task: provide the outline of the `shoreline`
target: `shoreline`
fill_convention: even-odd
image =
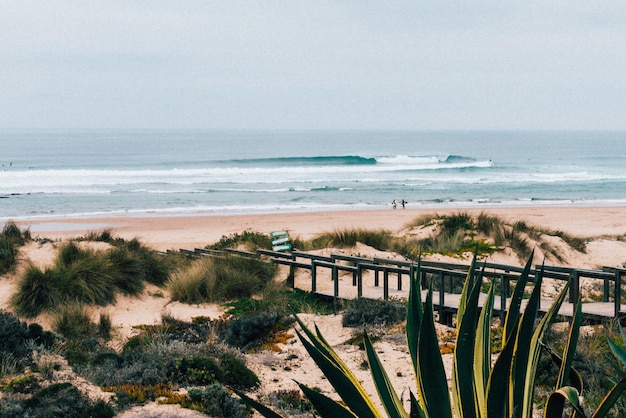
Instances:
[[[157,215],[153,214],[82,217],[52,217],[13,221],[22,228],[30,230],[33,237],[48,238],[52,240],[74,238],[90,233],[109,229],[116,236],[126,239],[137,238],[157,250],[200,247],[219,240],[222,236],[249,230],[265,233],[281,230],[289,230],[293,237],[309,238],[318,233],[348,228],[385,229],[398,232],[410,221],[427,214],[437,214],[441,215],[463,212],[476,215],[482,213],[498,216],[508,221],[521,220],[533,225],[553,230],[560,230],[576,236],[591,237],[626,234],[626,206],[532,206],[448,207],[430,208],[341,210],[306,212],[281,212],[250,214],[217,214],[213,213]]]

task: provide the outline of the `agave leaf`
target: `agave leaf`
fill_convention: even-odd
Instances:
[[[465,418],[472,418],[477,416],[474,369],[474,354],[476,337],[476,326],[478,319],[478,303],[483,272],[476,276],[475,269],[471,268],[466,281],[466,286],[461,298],[465,305],[464,313],[460,319],[457,315],[457,331],[456,346],[454,351],[452,389],[453,397],[457,410]]]
[[[523,298],[525,288],[528,282],[534,254],[534,250],[533,250],[515,286],[507,312],[505,323],[502,343],[504,348],[504,346],[510,337],[514,337],[517,333],[517,328],[520,315],[522,298]]]
[[[240,391],[234,390],[235,393],[241,398],[244,403],[258,411],[263,417],[268,418],[286,418],[281,415],[249,397]]]
[[[491,328],[494,299],[494,286],[492,281],[487,296],[479,317],[475,342],[474,355],[474,370],[476,390],[476,397],[481,417],[487,417],[487,404],[486,396],[489,376],[491,369]]]
[[[591,418],[603,418],[608,415],[609,412],[621,395],[625,392],[626,388],[626,377],[615,384],[609,393],[605,396],[596,410],[593,414]]]
[[[425,414],[430,417],[447,418],[452,418],[452,413],[446,375],[439,347],[435,326],[432,298],[432,290],[430,290],[427,297],[423,313],[423,321],[419,338],[418,359],[419,363],[428,367],[428,373],[420,373],[417,380],[419,389],[418,395],[422,397],[421,400]]]
[[[408,418],[409,416],[406,412],[400,399],[394,389],[385,370],[384,369],[368,335],[365,333],[364,342],[365,348],[373,379],[381,401],[390,418]]]
[[[513,361],[515,345],[515,339],[510,338],[496,360],[489,377],[487,388],[487,416],[493,418],[498,418],[508,416],[507,410],[511,380],[511,370]]]
[[[373,402],[355,376],[339,358],[331,347],[327,349],[320,342],[320,349],[310,342],[298,331],[296,332],[305,348],[338,394],[350,409],[359,417],[381,417]]]
[[[477,250],[475,250],[471,264],[467,273],[466,277],[462,291],[460,300],[459,305],[457,311],[457,325],[461,322],[463,317],[465,313],[469,295],[473,288],[476,280],[476,275],[475,273],[477,257]]]
[[[410,394],[410,404],[411,402],[410,418],[427,418],[425,413],[419,403],[413,392],[409,392]]]
[[[570,285],[569,281],[556,299],[548,312],[543,316],[533,334],[531,339],[531,343],[529,348],[525,376],[523,383],[522,416],[528,418],[532,417],[534,387],[535,380],[541,349],[541,342],[546,331],[557,314],[565,298],[568,289]],[[572,349],[575,351],[575,347]]]
[[[579,330],[582,319],[582,303],[580,298],[578,298],[576,305],[573,319],[569,329],[568,340],[563,352],[563,357],[556,385],[556,389],[566,385],[566,381],[570,376],[570,370],[576,350],[577,343],[579,335]],[[578,388],[580,392],[582,388]]]
[[[303,384],[297,383],[307,398],[313,405],[319,414],[324,417],[351,418],[357,418],[357,415],[332,399],[310,388]]]
[[[607,338],[608,343],[611,350],[616,359],[623,365],[626,366],[626,349],[622,348],[609,338]]]
[[[421,258],[418,261],[415,277],[410,279],[410,285],[407,309],[406,335],[408,347],[412,362],[416,378],[420,374],[419,367],[419,363],[417,360],[417,356],[419,336],[423,317],[423,311],[421,295],[421,271],[420,273]]]
[[[565,401],[568,401],[574,408],[577,412],[585,416],[579,401],[579,392],[574,388],[569,386],[565,386],[552,393],[548,398],[544,412],[544,418],[562,418],[565,405]]]
[[[511,384],[509,393],[510,399],[510,405],[514,407],[518,414],[522,410],[521,406],[524,398],[524,393],[527,382],[527,368],[532,348],[532,337],[540,299],[541,276],[536,278],[533,291],[521,318],[517,334],[515,338],[515,353],[512,365]]]

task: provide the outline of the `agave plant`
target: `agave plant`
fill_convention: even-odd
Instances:
[[[410,394],[410,412],[406,411],[379,359],[369,338],[365,335],[365,348],[375,386],[387,416],[402,418],[416,417],[423,418],[531,418],[533,414],[533,399],[538,361],[542,350],[546,349],[560,367],[556,384],[544,407],[544,418],[561,418],[566,410],[571,410],[571,417],[586,417],[582,404],[583,383],[580,374],[571,366],[576,347],[581,319],[581,302],[577,302],[566,345],[560,356],[543,344],[544,334],[557,314],[567,292],[569,283],[560,293],[546,314],[538,319],[541,273],[535,277],[534,288],[523,312],[521,308],[524,289],[529,281],[533,255],[531,254],[513,292],[507,313],[501,351],[496,361],[492,362],[492,334],[491,327],[495,293],[492,282],[481,309],[478,301],[484,273],[473,268],[476,262],[475,257],[466,279],[457,316],[457,336],[452,369],[452,388],[448,385],[436,331],[431,290],[427,293],[426,302],[422,303],[419,262],[411,281],[407,310],[406,337],[417,384],[416,395]],[[295,316],[302,330],[298,335],[303,345],[331,384],[344,403],[340,403],[302,384],[298,385],[322,417],[380,417],[384,416],[358,380],[315,327],[315,334]],[[619,380],[602,401],[591,417],[605,417],[626,388],[626,377]],[[242,393],[241,398],[265,416],[275,418],[280,415]],[[626,362],[626,351],[622,351],[622,358]]]

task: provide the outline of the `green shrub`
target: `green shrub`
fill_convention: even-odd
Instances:
[[[229,248],[235,248],[241,245],[243,245],[252,251],[258,248],[268,249],[272,248],[271,239],[268,234],[265,234],[248,230],[241,233],[236,233],[226,236],[222,236],[219,241],[206,247],[207,249],[223,250]]]
[[[0,274],[10,271],[14,268],[17,260],[18,248],[31,239],[29,230],[22,232],[14,222],[9,222],[5,224],[0,232]]]
[[[109,314],[105,313],[100,313],[99,320],[97,326],[97,335],[105,340],[110,340],[112,333],[112,322]]]
[[[219,377],[219,381],[228,387],[240,390],[247,390],[259,387],[260,381],[254,372],[247,367],[243,358],[232,351],[225,351],[219,357],[219,364],[221,371],[221,376]]]
[[[249,297],[261,291],[267,283],[271,281],[276,273],[277,268],[274,264],[266,262],[260,259],[234,256],[215,258],[201,258],[193,261],[186,269],[175,272],[167,284],[172,299],[185,303],[218,302],[240,298]]]
[[[85,417],[98,418],[109,418],[115,415],[114,411],[111,406],[102,401],[92,403],[87,396],[82,393],[74,386],[70,383],[56,383],[38,391],[30,398],[24,401],[24,416],[31,416],[45,418],[54,418],[58,417],[71,418],[81,418]]]
[[[74,304],[70,305],[64,305],[60,307],[58,311],[53,314],[52,325],[52,329],[70,340],[79,340],[96,336],[98,333],[98,328],[91,320],[89,315],[84,306],[80,304]]]
[[[388,300],[361,298],[349,302],[341,323],[345,327],[360,327],[368,325],[389,325],[399,323],[406,319],[406,304],[402,302],[394,300]]]
[[[390,249],[393,241],[393,236],[390,231],[382,229],[377,229],[373,230],[361,228],[348,228],[335,231],[331,233],[324,233],[316,235],[311,241],[311,248],[322,248],[331,246],[342,247],[350,247],[355,246],[357,242],[370,246],[382,251]]]
[[[219,418],[240,418],[252,416],[241,403],[238,399],[232,397],[229,392],[220,385],[212,385],[202,389],[190,389],[188,395],[190,399],[190,403],[183,403],[182,406],[202,412],[212,417]]]
[[[216,362],[212,359],[204,357],[179,357],[168,361],[165,367],[168,379],[176,383],[200,386],[208,385],[221,380],[222,376],[222,371]]]
[[[27,343],[31,336],[26,323],[22,322],[15,315],[0,309],[0,353],[10,354],[17,359],[21,359],[30,356],[30,351],[27,346]]]
[[[237,347],[245,351],[257,345],[270,334],[274,330],[281,327],[285,327],[291,320],[285,317],[284,313],[276,312],[263,312],[259,313],[251,314],[231,320],[225,333],[224,341],[231,346]]]
[[[60,247],[54,266],[43,271],[31,264],[26,267],[18,283],[18,291],[11,297],[11,304],[19,315],[30,318],[46,311],[54,311],[59,305],[77,303],[104,306],[113,303],[117,292],[129,295],[139,295],[143,290],[143,282],[147,281],[160,286],[169,278],[169,262],[135,240],[128,242],[117,243],[117,247],[107,251],[95,251],[82,249],[74,242],[70,242]]]

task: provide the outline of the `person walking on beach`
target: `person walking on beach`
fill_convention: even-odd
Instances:
[[[397,204],[395,198],[392,202],[392,209],[396,209],[397,208]]]
[[[405,208],[405,206],[407,202],[403,199],[401,201],[401,205],[404,210]]]

